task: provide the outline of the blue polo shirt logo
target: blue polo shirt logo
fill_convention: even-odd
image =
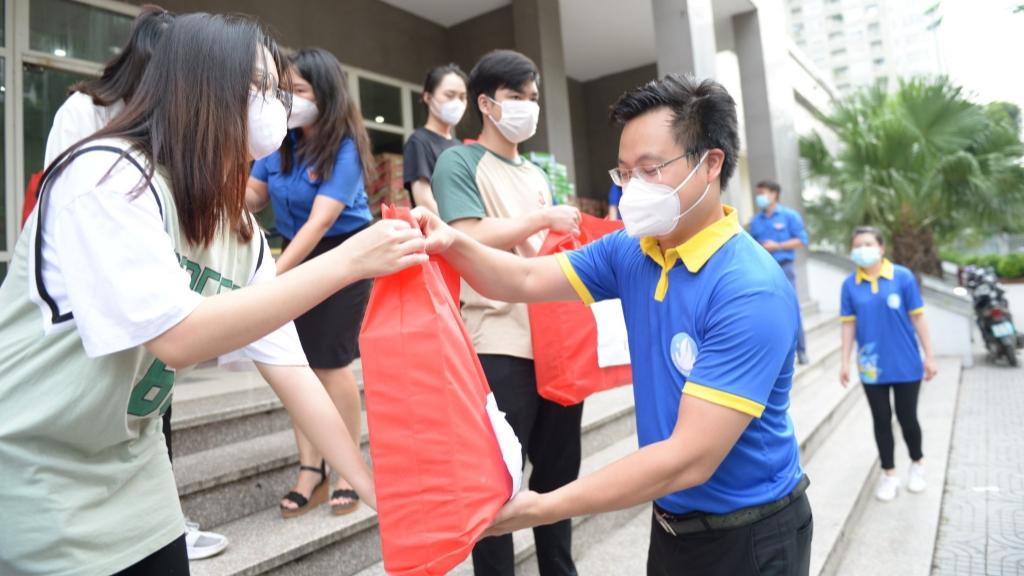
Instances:
[[[686,333],[678,333],[673,337],[670,348],[672,361],[675,366],[683,376],[688,378],[694,366],[697,357],[698,351],[697,347],[692,338]]]
[[[863,382],[871,384],[877,382],[882,371],[878,366],[878,354],[874,353],[875,347],[875,343],[871,342],[860,348],[858,356],[859,370]]]
[[[901,304],[901,300],[900,295],[896,293],[893,293],[888,296],[887,300],[887,304],[890,308],[895,310],[899,309]]]

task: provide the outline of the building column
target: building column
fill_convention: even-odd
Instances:
[[[712,0],[653,0],[652,4],[654,17],[658,75],[663,76],[670,73],[683,74],[690,74],[698,78],[715,78],[715,59],[717,50],[715,36]]]
[[[567,166],[570,182],[576,182],[575,163],[570,116],[569,93],[565,70],[563,46],[560,22],[559,4],[557,0],[512,0],[513,31],[516,49],[536,62],[541,74],[540,91],[541,112],[537,133],[520,148],[524,151],[545,151],[554,154],[557,161]]]
[[[732,16],[739,68],[745,120],[749,175],[752,186],[764,179],[776,180],[782,188],[779,202],[804,214],[798,142],[794,126],[794,93],[787,74],[789,41],[785,32],[785,22],[782,2],[761,2],[761,9]],[[796,263],[798,274],[798,294],[802,302],[808,299],[805,250],[798,250]],[[753,188],[746,193],[755,194]]]

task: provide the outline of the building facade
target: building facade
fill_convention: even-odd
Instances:
[[[427,70],[437,65],[455,61],[467,72],[484,53],[497,48],[515,49],[531,57],[541,69],[541,122],[537,134],[523,145],[523,151],[548,151],[566,166],[580,198],[604,199],[611,183],[606,172],[616,164],[619,131],[608,122],[608,107],[625,91],[670,72],[717,78],[738,101],[742,146],[738,176],[724,193],[726,203],[737,206],[744,222],[753,215],[751,182],[771,178],[782,183],[787,204],[801,210],[801,182],[796,137],[799,124],[806,125],[814,110],[829,103],[836,90],[799,52],[787,35],[787,6],[783,0],[452,0],[427,3],[416,0],[303,0],[287,3],[258,0],[161,0],[161,6],[178,13],[197,11],[249,13],[270,26],[283,47],[319,46],[330,51],[342,62],[369,128],[375,152],[400,152],[407,137],[424,121],[420,90]],[[18,235],[25,187],[34,173],[41,172],[46,138],[54,115],[74,82],[95,76],[125,41],[138,4],[106,0],[3,0],[0,57],[3,134],[0,157],[0,278],[4,275]],[[476,137],[481,127],[474,114],[466,114],[456,131],[459,138]]]
[[[938,38],[936,0],[789,0],[786,7],[789,32],[796,45],[807,54],[816,67],[823,71],[841,94],[847,94],[858,87],[884,81],[893,87],[899,77],[941,74],[944,70]]]

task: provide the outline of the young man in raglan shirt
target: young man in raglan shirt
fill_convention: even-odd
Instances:
[[[478,242],[524,259],[535,257],[548,230],[579,233],[580,212],[569,206],[553,207],[549,182],[540,168],[518,155],[518,145],[535,134],[539,116],[538,95],[539,73],[533,61],[520,53],[503,49],[485,55],[472,70],[468,81],[469,103],[484,125],[478,143],[450,148],[440,155],[431,180],[441,219]],[[566,407],[538,396],[534,367],[532,342],[527,306],[486,298],[470,288],[462,291],[464,320],[498,405],[512,426],[533,466],[529,489],[542,493],[557,489],[578,478],[581,457],[580,434],[582,404]],[[571,522],[567,519],[534,529],[540,576],[573,576],[577,574],[571,555]],[[473,562],[476,576],[514,576],[515,558],[511,534],[481,540],[474,549]]]
[[[488,297],[511,302],[621,299],[628,330],[640,450],[594,473],[548,493],[520,492],[499,514],[489,534],[500,534],[582,515],[619,510],[654,500],[647,573],[652,576],[807,576],[813,521],[789,409],[796,342],[798,302],[779,264],[739,225],[735,210],[721,204],[721,190],[736,169],[739,144],[735,101],[718,82],[671,75],[626,93],[612,108],[612,118],[623,126],[617,167],[609,173],[625,189],[620,206],[626,229],[602,238],[578,251],[524,260],[486,247],[422,210],[415,214],[428,236],[427,252],[441,252],[469,284]]]

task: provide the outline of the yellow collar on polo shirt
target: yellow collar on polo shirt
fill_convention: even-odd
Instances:
[[[871,283],[872,294],[878,294],[878,279],[879,277],[892,280],[894,276],[894,265],[887,259],[883,259],[881,268],[878,277],[871,277],[860,267],[857,268],[855,281],[857,285],[866,280]]]
[[[642,237],[640,243],[643,253],[651,258],[662,267],[661,275],[655,293],[655,300],[663,301],[668,289],[668,273],[674,266],[677,260],[681,259],[689,272],[696,274],[716,252],[730,239],[742,230],[735,208],[723,206],[725,217],[706,228],[682,244],[663,253],[657,239],[653,237]]]

